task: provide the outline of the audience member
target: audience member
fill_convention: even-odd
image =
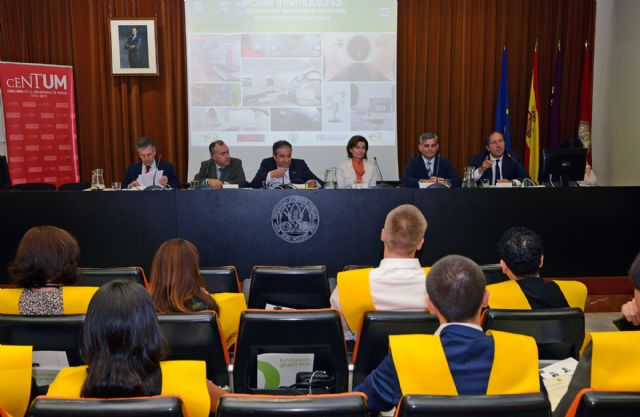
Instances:
[[[166,342],[161,332],[152,300],[144,287],[130,281],[116,280],[102,286],[91,301],[83,326],[79,349],[86,366],[64,368],[49,387],[48,396],[71,398],[120,398],[162,395],[175,395],[181,397],[191,417],[205,417],[216,408],[218,399],[225,394],[223,390],[206,379],[205,363],[200,361],[162,361],[167,351]]]
[[[405,187],[413,188],[417,188],[422,184],[444,183],[448,181],[452,187],[460,187],[461,181],[450,161],[438,154],[439,146],[439,138],[435,133],[429,132],[420,134],[418,148],[421,154],[420,156],[410,159],[404,171],[402,182]]]
[[[622,306],[621,312],[626,320],[635,326],[640,326],[640,252],[633,262],[629,270],[629,275],[634,288],[634,294],[633,298]],[[640,327],[638,327],[639,331]]]
[[[390,353],[378,367],[354,391],[364,392],[368,397],[369,411],[374,412],[388,410],[395,406],[403,395],[411,394],[444,395],[493,395],[540,392],[541,386],[538,371],[537,347],[533,339],[527,336],[493,331],[489,336],[483,333],[481,326],[481,312],[488,302],[484,276],[479,266],[469,259],[458,255],[449,255],[436,262],[429,272],[426,282],[429,310],[438,317],[441,324],[434,335],[406,335],[390,337]]]
[[[80,252],[77,240],[72,234],[56,226],[44,225],[34,227],[28,230],[20,241],[15,258],[9,266],[9,272],[12,282],[18,289],[0,289],[0,313],[5,314],[36,315],[59,315],[85,312],[90,299],[98,288],[86,287],[64,287],[76,282],[79,276],[78,267]]]
[[[412,205],[405,204],[397,207],[388,213],[380,238],[384,244],[384,256],[378,268],[356,270],[340,272],[337,277],[337,286],[330,297],[331,306],[341,312],[351,332],[356,333],[363,315],[366,311],[378,310],[391,311],[425,311],[427,298],[425,286],[425,279],[427,268],[421,268],[419,261],[414,254],[422,247],[427,226],[427,221],[419,209]],[[348,339],[352,337],[347,333]]]
[[[203,185],[216,189],[222,189],[224,184],[234,184],[242,187],[247,184],[241,160],[230,156],[229,147],[221,140],[216,140],[209,145],[210,159],[206,160],[201,163],[200,171],[195,175],[194,179],[203,182]]]
[[[149,173],[156,169],[163,172],[158,181],[161,185],[168,185],[175,189],[179,188],[179,183],[173,165],[166,161],[156,160],[156,146],[154,140],[148,137],[141,137],[136,144],[137,153],[142,163],[133,164],[129,165],[126,172],[124,183],[128,188],[137,187],[141,185],[138,181],[138,176],[142,174]]]
[[[305,184],[309,187],[313,188],[322,186],[322,182],[309,168],[303,159],[292,159],[292,145],[285,140],[281,140],[274,143],[272,147],[273,157],[265,158],[261,163],[259,169],[251,183],[252,188],[283,186],[291,184]]]
[[[543,241],[539,235],[526,227],[512,227],[503,234],[498,243],[498,253],[500,260],[500,265],[504,274],[509,277],[510,281],[489,285],[488,290],[490,295],[489,304],[492,308],[509,308],[502,305],[506,298],[510,303],[518,300],[522,300],[522,308],[531,309],[564,308],[569,306],[567,299],[558,284],[553,281],[546,281],[540,277],[540,269],[543,265],[544,260],[543,247]]]
[[[524,169],[516,154],[505,153],[505,142],[503,133],[495,131],[485,138],[485,151],[474,156],[469,164],[477,168],[474,171],[474,179],[477,181],[484,179],[489,180],[492,185],[503,182],[509,182],[514,179],[521,181],[530,176]]]
[[[219,293],[209,294],[201,277],[199,259],[200,255],[196,247],[189,241],[180,238],[167,241],[160,246],[156,253],[152,262],[150,292],[158,313],[214,311],[218,314],[220,327],[227,346],[233,345],[236,341],[241,312],[247,309],[245,297],[242,293]]]
[[[338,188],[353,188],[354,184],[366,187],[374,187],[377,182],[381,180],[380,174],[374,164],[370,163],[367,158],[367,154],[369,146],[367,139],[359,135],[351,137],[346,147],[348,159],[339,164],[336,171],[337,183]]]
[[[153,301],[159,313],[188,312],[211,310],[218,312],[218,307],[216,303],[206,290],[200,274],[199,253],[192,243],[183,239],[172,239],[163,243],[157,250],[152,262],[150,290]]]

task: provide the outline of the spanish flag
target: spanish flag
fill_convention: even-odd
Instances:
[[[537,182],[539,174],[539,156],[540,152],[539,145],[539,127],[538,94],[538,47],[537,42],[534,51],[534,63],[529,100],[526,133],[525,162],[525,166],[528,170],[531,179]]]

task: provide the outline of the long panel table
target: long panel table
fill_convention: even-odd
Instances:
[[[80,241],[82,266],[95,267],[141,265],[148,273],[153,255],[160,244],[170,238],[181,237],[191,241],[200,249],[202,266],[236,265],[242,278],[247,278],[252,265],[306,265],[325,264],[332,276],[348,264],[376,265],[384,254],[380,234],[387,211],[400,204],[409,203],[419,206],[429,223],[424,246],[419,254],[422,265],[429,265],[444,255],[454,253],[469,256],[480,264],[497,263],[496,242],[506,228],[516,225],[528,226],[541,234],[545,244],[545,260],[543,272],[545,276],[602,276],[625,275],[633,258],[640,250],[640,216],[635,214],[640,204],[640,187],[602,187],[596,188],[542,189],[446,189],[424,190],[397,189],[345,190],[212,190],[151,192],[0,192],[0,282],[7,282],[6,266],[13,256],[22,234],[30,227],[42,224],[53,224],[71,231]]]

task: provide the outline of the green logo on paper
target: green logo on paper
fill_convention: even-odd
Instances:
[[[276,389],[280,387],[280,373],[275,367],[268,363],[263,361],[257,361],[257,368],[258,372],[262,373],[264,380],[264,389]]]

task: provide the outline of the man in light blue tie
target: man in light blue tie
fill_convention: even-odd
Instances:
[[[412,159],[410,159],[404,171],[402,182],[405,187],[414,188],[420,188],[431,185],[435,183],[443,183],[447,182],[453,187],[460,187],[461,181],[457,175],[450,161],[442,157],[438,154],[439,146],[439,140],[437,134],[430,132],[425,132],[420,135],[418,147],[421,155]]]
[[[209,150],[211,158],[201,163],[200,171],[195,175],[194,179],[203,182],[202,186],[217,189],[223,188],[224,184],[234,184],[243,187],[247,186],[241,160],[230,157],[229,147],[221,140],[216,140],[209,145]]]

